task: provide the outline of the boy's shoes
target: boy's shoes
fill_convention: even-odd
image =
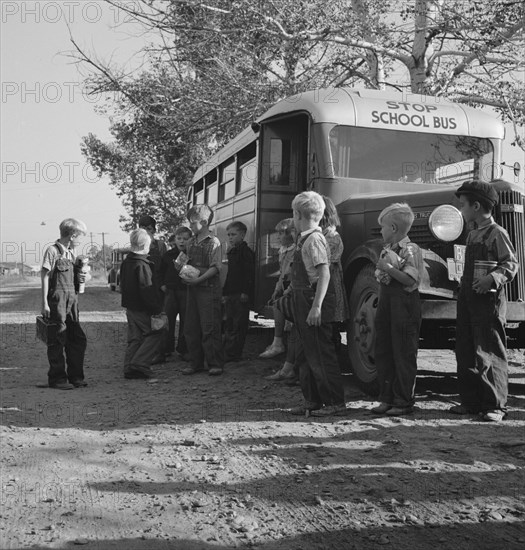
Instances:
[[[400,416],[412,414],[414,412],[413,407],[409,406],[411,407],[392,407],[385,413],[389,416]]]
[[[259,355],[259,358],[272,358],[277,356],[285,352],[286,351],[284,345],[279,346],[275,345],[271,345],[266,348],[266,350]]]
[[[371,409],[371,412],[375,414],[384,414],[391,409],[392,409],[392,405],[390,405],[386,403],[379,403],[381,404]]]
[[[124,378],[127,379],[147,379],[152,378],[147,374],[140,371],[132,370],[125,373],[124,374]]]
[[[294,374],[294,376],[289,379],[286,379],[285,381],[285,385],[290,386],[296,386],[300,385],[300,381],[298,377]]]
[[[224,374],[223,373],[223,369],[221,368],[217,368],[217,367],[215,368],[210,368],[208,372],[209,375],[212,376],[216,376]]]
[[[71,383],[75,388],[87,387],[88,385],[88,383],[86,381],[82,380],[72,380]]]
[[[345,403],[337,405],[327,405],[317,410],[314,410],[311,412],[312,416],[319,417],[324,417],[347,413],[348,410]]]
[[[193,375],[199,373],[204,372],[204,368],[200,368],[198,369],[193,367],[193,366],[189,366],[182,369],[181,373],[184,375]]]
[[[265,377],[265,380],[276,381],[295,380],[296,376],[295,377],[295,373],[288,374],[284,373],[282,369],[271,375]]]
[[[48,386],[51,388],[61,390],[70,390],[74,389],[75,386],[72,384],[65,382],[61,382],[51,385]]]
[[[477,411],[470,409],[464,405],[460,404],[459,405],[455,405],[451,407],[450,407],[448,411],[453,414],[459,415],[463,415],[476,414]]]
[[[498,410],[492,410],[485,412],[482,417],[483,420],[489,422],[500,422],[506,417],[506,413],[504,411]]]

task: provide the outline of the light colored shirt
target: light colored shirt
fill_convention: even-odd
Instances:
[[[466,244],[469,245],[481,243],[485,240],[485,244],[488,250],[488,261],[494,261],[498,264],[495,270],[490,273],[494,279],[497,289],[514,278],[519,268],[519,264],[515,250],[505,229],[495,223],[494,219],[491,217],[477,225],[479,226],[475,229],[471,230],[467,237]],[[484,240],[488,231],[491,234]],[[493,229],[497,226],[497,230]]]
[[[301,253],[310,284],[316,284],[319,278],[316,267],[320,265],[330,265],[330,251],[326,239],[319,228],[315,228],[301,233],[298,239],[302,240],[306,235],[307,237],[302,246]]]
[[[189,258],[189,264],[195,267],[205,268],[216,267],[219,273],[221,271],[222,265],[222,248],[219,239],[210,233],[198,241],[196,236],[191,237],[187,244],[187,254]]]
[[[411,292],[417,289],[422,279],[424,268],[422,253],[418,245],[410,241],[407,236],[396,244],[392,245],[391,249],[398,254],[398,255],[404,262],[400,270],[410,276],[414,281],[414,283],[408,286],[403,287],[407,292]]]
[[[54,268],[57,260],[61,255],[70,260],[74,262],[75,258],[75,251],[71,249],[65,247],[57,240],[54,244],[50,245],[44,252],[41,269],[45,269],[51,272]],[[57,245],[60,249],[60,253],[57,247]]]

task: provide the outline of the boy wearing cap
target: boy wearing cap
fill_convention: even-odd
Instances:
[[[506,408],[508,388],[508,371],[505,329],[506,300],[503,285],[511,281],[517,273],[519,266],[514,248],[505,229],[495,223],[491,213],[499,198],[494,185],[478,180],[464,182],[455,194],[459,199],[461,212],[466,222],[474,227],[467,236],[464,269],[458,296],[456,331],[456,349],[457,371],[461,404],[453,406],[449,411],[455,414],[481,414],[484,421],[500,422],[506,415]],[[477,260],[495,262],[494,269],[482,277],[474,277],[474,265]]]

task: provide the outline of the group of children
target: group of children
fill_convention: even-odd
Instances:
[[[241,359],[253,296],[255,269],[254,254],[244,240],[248,228],[237,220],[228,225],[228,270],[225,283],[221,288],[222,251],[220,242],[209,229],[214,212],[206,205],[195,205],[187,212],[188,226],[175,230],[172,250],[161,253],[159,245],[154,246],[155,221],[145,216],[130,236],[131,251],[121,265],[121,291],[128,322],[128,343],[123,374],[127,378],[150,378],[156,355],[175,351],[175,319],[179,314],[180,326],[176,351],[190,362],[182,374],[191,375],[207,370],[210,375],[222,375],[225,362],[236,362]],[[271,299],[275,315],[274,340],[260,357],[273,357],[284,352],[284,331],[289,328],[286,360],[282,368],[268,379],[281,380],[298,375],[304,404],[289,411],[298,415],[329,416],[347,410],[337,356],[341,323],[349,318],[341,264],[343,244],[337,230],[339,220],[333,201],[312,191],[297,194],[292,203],[293,217],[278,223],[280,275]],[[504,326],[505,298],[502,286],[513,278],[518,269],[516,254],[505,230],[495,223],[490,213],[499,196],[490,184],[475,180],[464,183],[457,192],[465,221],[476,225],[467,238],[466,261],[459,294],[457,324],[457,357],[461,404],[450,408],[453,414],[480,413],[485,421],[500,421],[505,417],[508,380]],[[421,249],[407,237],[415,217],[407,203],[395,203],[382,210],[378,219],[384,246],[376,264],[379,298],[375,322],[376,330],[375,357],[380,385],[380,402],[371,412],[395,416],[413,413],[421,307],[418,289],[424,269]],[[79,326],[73,250],[78,236],[87,232],[84,223],[69,218],[60,225],[61,238],[45,252],[42,268],[42,313],[59,324],[58,338],[48,343],[49,386],[63,390],[86,385],[82,368],[87,339]],[[481,278],[474,278],[475,260],[495,261],[496,269]],[[164,311],[168,320],[168,331],[161,326]]]

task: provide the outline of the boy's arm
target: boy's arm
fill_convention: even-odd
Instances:
[[[385,272],[404,286],[410,286],[414,284],[415,279],[403,271],[396,268],[387,260],[383,258],[380,258],[376,266],[378,269]]]
[[[321,312],[322,304],[328,288],[330,277],[329,264],[321,264],[316,266],[316,269],[319,277],[317,283],[315,297],[309,313],[306,320],[307,324],[311,326],[321,326]]]
[[[41,313],[44,318],[50,318],[50,309],[47,298],[49,290],[49,279],[50,271],[43,267],[41,270],[41,282],[42,302]]]

